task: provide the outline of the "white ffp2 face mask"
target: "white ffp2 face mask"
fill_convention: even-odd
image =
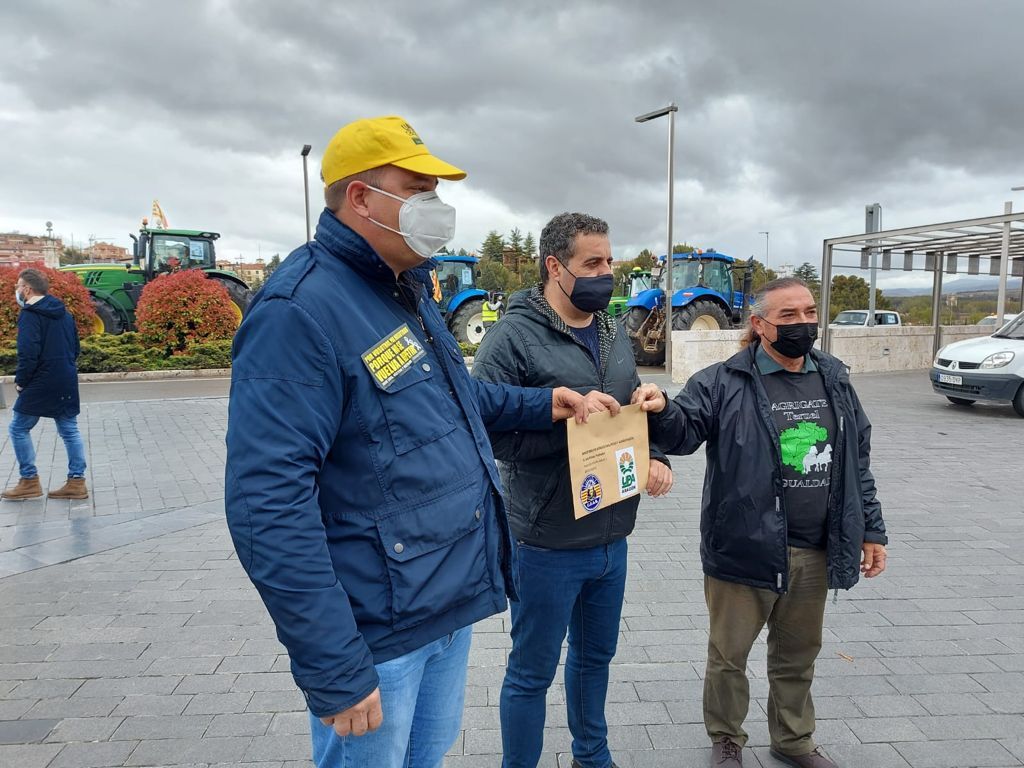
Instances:
[[[375,187],[367,185],[372,190],[401,202],[402,206],[399,212],[399,229],[394,229],[372,218],[368,220],[389,231],[402,235],[410,249],[425,260],[431,257],[443,247],[452,241],[455,232],[456,214],[455,208],[441,201],[436,192],[424,192],[415,194],[405,199]]]

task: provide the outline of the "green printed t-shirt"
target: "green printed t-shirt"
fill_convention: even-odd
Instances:
[[[825,549],[827,537],[827,509],[836,426],[822,378],[810,356],[806,357],[803,370],[795,373],[785,371],[760,348],[757,352],[757,362],[768,397],[773,418],[778,431],[783,466],[784,499],[787,515],[789,544],[794,547]]]

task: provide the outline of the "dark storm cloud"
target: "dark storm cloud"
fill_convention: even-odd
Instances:
[[[373,4],[221,1],[154,4],[57,2],[7,4],[0,13],[0,84],[16,89],[36,113],[56,119],[78,110],[106,110],[112,128],[159,126],[178,137],[175,149],[264,157],[281,155],[308,141],[319,150],[341,123],[358,116],[397,112],[409,118],[434,150],[470,170],[471,183],[517,212],[542,216],[567,208],[586,208],[613,218],[617,242],[645,243],[660,231],[664,167],[665,121],[637,126],[632,117],[675,99],[679,103],[677,180],[697,184],[681,198],[699,231],[729,233],[738,215],[753,220],[780,206],[811,212],[861,205],[867,193],[920,179],[923,191],[941,169],[976,177],[999,176],[1020,167],[1018,133],[1024,121],[1024,105],[1018,96],[1022,57],[1017,39],[1024,8],[1013,0],[865,2],[725,2],[561,3],[377,2]],[[725,202],[742,198],[747,210],[730,214]],[[741,223],[753,232],[764,225]]]

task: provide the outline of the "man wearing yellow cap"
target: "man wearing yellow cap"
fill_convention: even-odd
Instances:
[[[608,395],[491,384],[470,379],[457,345],[430,296],[432,255],[453,238],[456,212],[436,195],[437,179],[460,180],[467,174],[432,155],[414,129],[399,116],[359,120],[340,129],[327,147],[321,164],[327,205],[318,222],[315,240],[295,250],[279,267],[253,301],[235,339],[227,441],[226,514],[239,559],[261,595],[290,657],[292,673],[309,706],[314,760],[318,767],[438,768],[460,729],[471,624],[505,609],[510,589],[508,524],[487,431],[550,431],[553,421],[619,407]]]

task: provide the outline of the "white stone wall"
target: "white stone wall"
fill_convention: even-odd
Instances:
[[[925,369],[931,367],[932,359],[932,327],[916,326],[904,326],[897,328],[850,328],[832,329],[832,353],[844,361],[856,373]],[[696,372],[712,364],[726,359],[740,350],[746,330],[727,330],[723,331],[673,331],[673,358],[671,371],[673,382],[684,383]],[[943,326],[941,330],[942,340],[940,346],[964,339],[988,335],[992,331],[991,327],[972,326]]]

